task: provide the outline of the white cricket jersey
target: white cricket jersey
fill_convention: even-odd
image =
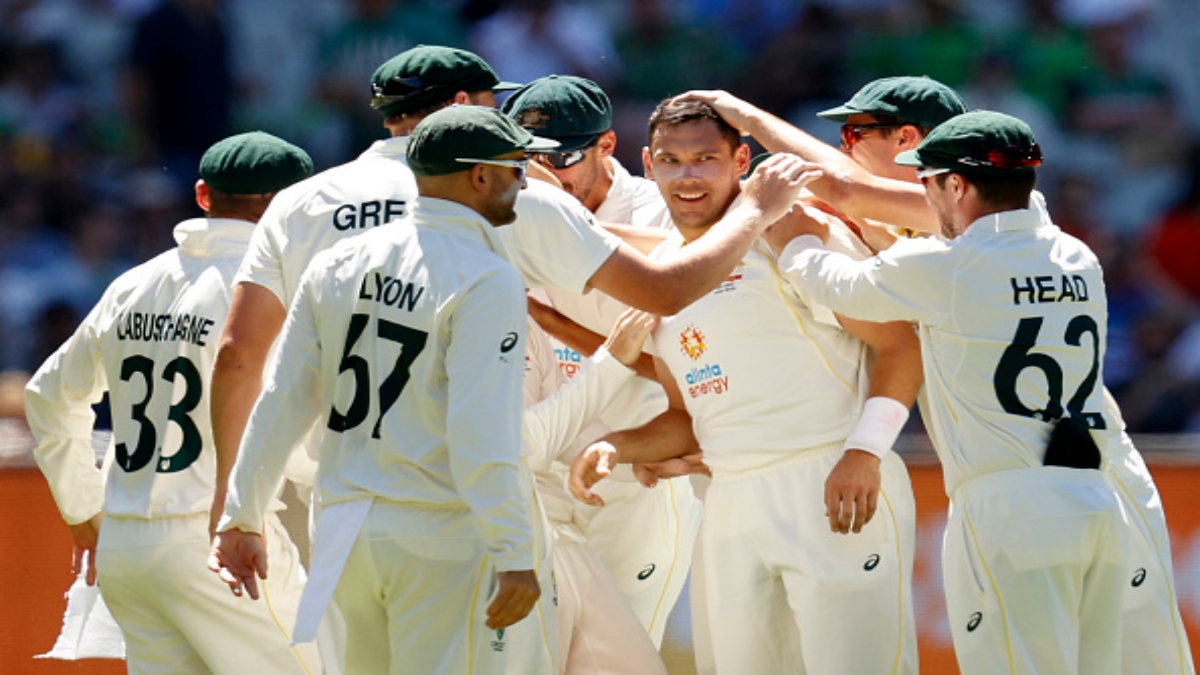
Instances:
[[[27,387],[27,417],[38,444],[35,455],[67,524],[81,523],[102,510],[109,515],[148,518],[194,514],[209,511],[215,486],[216,463],[211,433],[209,389],[218,340],[231,302],[230,283],[256,225],[240,220],[202,218],[183,221],[173,230],[178,247],[130,270],[113,282],[73,335],[34,375]],[[94,415],[90,407],[109,390],[116,460],[111,464],[106,483],[96,465],[91,443]]]
[[[320,173],[280,191],[274,198],[261,219],[234,283],[248,281],[263,286],[275,294],[285,308],[289,306],[296,293],[302,273],[315,255],[342,239],[362,233],[376,226],[408,217],[417,194],[416,178],[408,167],[406,153],[408,137],[396,137],[376,142],[355,160]]]
[[[499,570],[534,569],[530,494],[520,475],[521,389],[525,337],[526,305],[520,274],[497,254],[502,249],[495,229],[475,211],[455,202],[423,197],[414,202],[414,221],[377,229],[320,253],[306,272],[285,324],[270,382],[254,408],[241,449],[222,526],[260,532],[264,498],[278,486],[286,457],[312,421],[318,419],[323,428],[317,486],[318,505],[323,508],[344,501],[375,498],[431,509],[469,509],[490,556]]]
[[[859,262],[818,250],[815,237],[802,237],[789,244],[783,255],[789,275],[821,302],[850,317],[875,321],[918,321],[931,424],[949,495],[965,480],[993,472],[1041,465],[1053,421],[1068,412],[1100,431],[1120,422],[1106,418],[1101,374],[1106,342],[1107,306],[1101,269],[1091,249],[1055,226],[1042,210],[1024,209],[989,215],[974,222],[964,234],[948,243],[932,239],[901,240],[869,261]]]
[[[605,199],[594,214],[600,222],[638,226],[673,231],[674,227],[658,186],[654,181],[630,175],[614,158],[609,158],[614,168],[613,182]],[[584,293],[550,287],[544,291],[555,309],[585,328],[600,335],[607,335],[628,306],[597,289]],[[630,382],[621,396],[602,412],[599,419],[609,429],[626,429],[644,424],[667,408],[666,396],[659,384],[637,377]],[[573,377],[586,360],[583,355],[555,339],[550,338],[559,367],[567,377]]]
[[[301,274],[314,256],[340,239],[362,233],[371,227],[407,217],[417,193],[415,177],[407,165],[407,137],[398,137],[376,142],[356,160],[309,178],[279,193],[264,216],[235,282],[250,281],[271,290],[286,308],[292,302]],[[598,227],[592,214],[566,193],[539,180],[530,180],[516,202],[517,221],[500,230],[505,255],[524,275],[528,287],[554,286],[582,292],[593,274],[621,244],[619,239]]]
[[[714,290],[673,317],[663,317],[654,334],[657,351],[678,384],[706,463],[716,471],[746,471],[791,457],[798,451],[842,441],[854,430],[866,392],[865,344],[840,327],[835,315],[785,282],[766,243],[759,240],[729,277]],[[839,220],[830,222],[844,251],[863,257],[865,252]],[[684,238],[677,234],[656,249],[655,256],[673,256],[684,246]]]

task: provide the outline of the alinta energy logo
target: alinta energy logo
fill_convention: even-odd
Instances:
[[[682,331],[680,337],[680,346],[683,353],[693,360],[697,360],[703,355],[706,350],[705,338],[698,328],[690,325]]]
[[[496,631],[496,639],[491,642],[491,647],[494,652],[503,652],[505,648],[504,636],[505,628],[501,628]]]

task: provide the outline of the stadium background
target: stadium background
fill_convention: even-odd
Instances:
[[[19,395],[24,378],[65,338],[115,275],[171,246],[170,226],[198,213],[190,195],[200,152],[226,134],[260,127],[308,148],[321,169],[346,161],[384,133],[367,102],[369,73],[383,60],[418,43],[467,46],[485,57],[504,79],[522,82],[554,72],[586,75],[603,85],[615,101],[619,160],[638,174],[647,114],[658,99],[692,88],[725,88],[789,119],[819,137],[836,143],[837,127],[814,118],[814,111],[839,104],[870,78],[899,74],[928,74],[960,90],[971,107],[1007,111],[1031,122],[1048,158],[1039,180],[1057,222],[1092,245],[1104,261],[1111,311],[1105,376],[1151,464],[1168,510],[1181,604],[1195,645],[1200,613],[1200,441],[1200,400],[1200,58],[1200,3],[1190,0],[598,0],[0,0],[0,467],[0,672],[121,672],[114,664],[53,664],[28,658],[51,648],[69,578],[70,539],[28,454]],[[922,520],[916,595],[925,673],[952,672],[936,556],[945,505],[938,470],[914,421],[906,445]]]

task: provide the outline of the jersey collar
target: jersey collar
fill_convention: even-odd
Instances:
[[[376,157],[389,158],[399,158],[407,163],[407,148],[409,140],[409,136],[400,136],[376,141],[369,148],[360,155],[360,159]]]
[[[505,249],[495,227],[476,211],[457,202],[425,196],[421,196],[414,201],[413,208],[414,223],[418,226],[443,231],[470,239],[487,248],[501,257],[505,257]]]
[[[1005,211],[988,215],[978,219],[971,224],[963,236],[977,235],[976,236],[994,233],[1028,230],[1033,230],[1044,226],[1048,223],[1043,217],[1043,211],[1035,208]]]

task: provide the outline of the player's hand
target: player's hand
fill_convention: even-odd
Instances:
[[[72,571],[76,576],[80,573],[86,561],[87,567],[86,584],[93,587],[96,582],[96,548],[99,532],[104,515],[101,511],[85,522],[69,526],[74,544],[72,559]]]
[[[819,165],[805,161],[794,155],[787,153],[776,153],[762,163],[743,185],[743,198],[738,208],[756,209],[761,215],[761,221],[764,227],[781,219],[791,210],[804,186],[823,175],[823,171]]]
[[[520,570],[497,573],[499,585],[496,595],[488,607],[486,625],[492,629],[500,629],[516,623],[528,615],[539,597],[541,592],[534,570]]]
[[[537,160],[535,156],[531,155],[529,159],[527,171],[527,178],[540,180],[560,189],[563,187],[556,175],[548,168]]]
[[[701,474],[711,476],[711,471],[703,462],[703,456],[701,452],[656,462],[639,463],[632,465],[635,476],[647,488],[654,488],[660,479],[678,477],[693,474]]]
[[[658,317],[637,309],[627,309],[618,319],[604,345],[611,354],[626,366],[632,368],[641,354],[643,346],[647,338],[657,325]]]
[[[590,489],[595,484],[609,475],[618,463],[618,451],[611,443],[600,441],[587,446],[571,463],[568,486],[575,498],[587,504],[595,506],[604,506],[604,500]]]
[[[761,236],[778,256],[794,238],[807,234],[811,234],[820,238],[823,243],[827,243],[829,238],[829,226],[827,222],[811,213],[800,202],[796,202],[790,210],[781,218],[770,225]]]
[[[258,578],[267,579],[268,564],[264,538],[257,533],[248,533],[236,528],[218,532],[214,538],[208,561],[208,568],[217,574],[229,586],[234,595],[239,597],[243,595],[243,589],[255,600],[259,599]]]
[[[825,502],[831,531],[845,534],[850,532],[859,533],[875,514],[881,483],[880,459],[871,453],[862,450],[848,449],[825,481]]]
[[[705,103],[711,107],[728,123],[744,135],[747,126],[746,120],[758,110],[755,106],[723,90],[692,90],[678,96],[673,100],[678,101],[693,100]]]

